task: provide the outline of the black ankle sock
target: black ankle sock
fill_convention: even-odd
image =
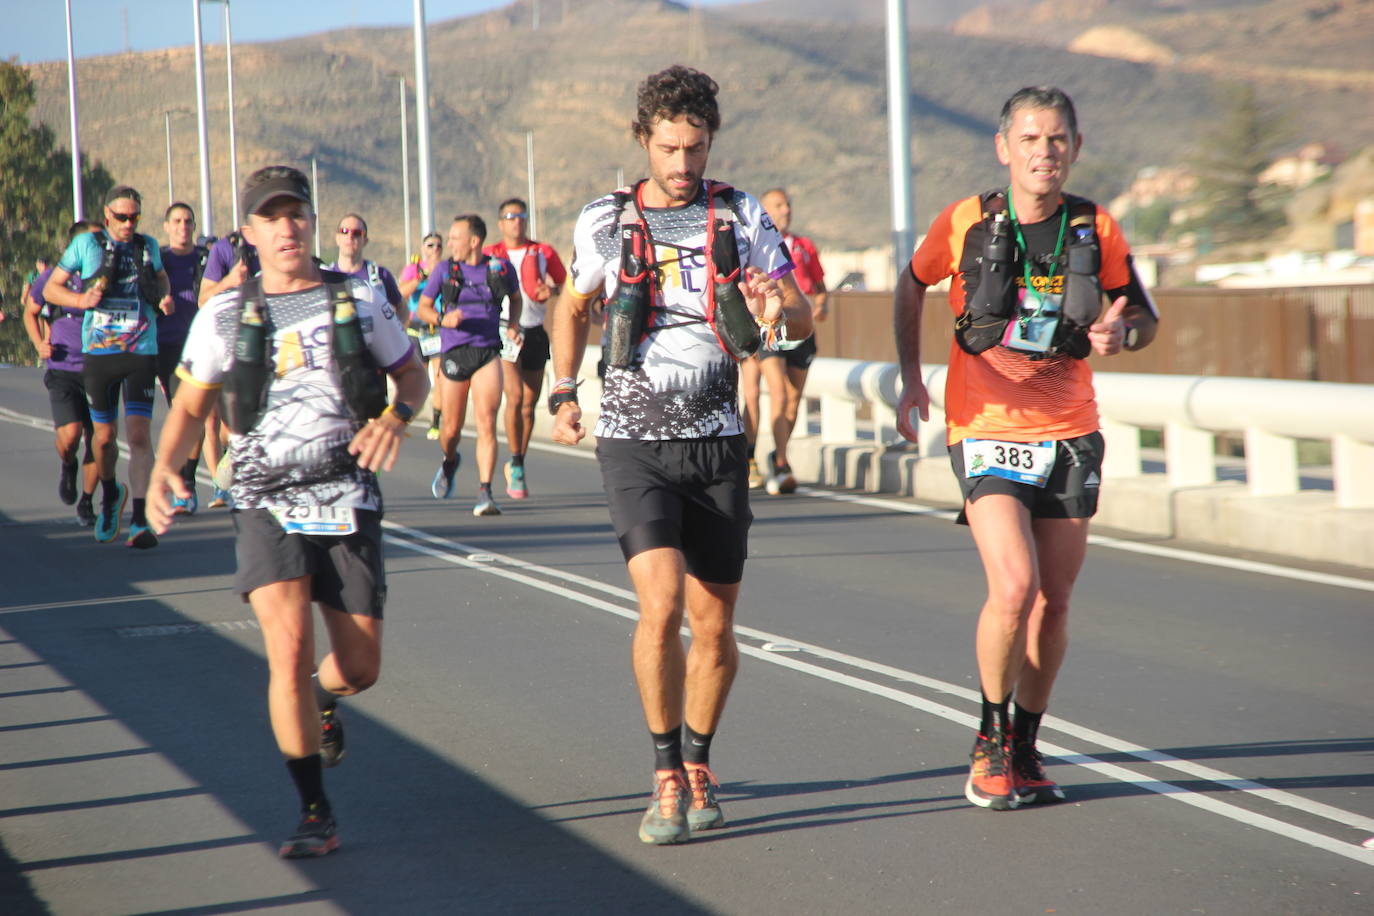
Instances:
[[[146,498],[134,498],[132,501],[132,523],[139,525],[146,525]]]
[[[1009,705],[1011,701],[1009,697],[997,703],[991,701],[983,694],[982,699],[982,716],[980,726],[980,735],[990,738],[995,734],[1006,735],[1010,733],[1009,722]]]
[[[441,412],[437,409],[433,411],[432,420],[432,428],[439,429],[441,424]]]
[[[183,466],[181,475],[184,481],[189,485],[194,485],[199,459],[188,459]]]
[[[319,804],[325,811],[329,811],[329,804],[323,789],[322,764],[320,753],[300,758],[288,758],[285,763],[300,796],[302,811]]]
[[[100,479],[100,484],[103,500],[107,502],[112,503],[118,499],[118,484],[116,480],[112,478],[108,480]]]
[[[683,744],[683,757],[685,762],[703,765],[709,765],[710,746],[715,733],[704,734],[696,732],[691,726],[684,723],[686,738]]]
[[[682,768],[683,764],[681,733],[681,727],[676,727],[665,733],[650,733],[653,740],[655,752],[655,770],[677,770]]]
[[[455,473],[459,463],[459,460],[456,456],[451,459],[445,458],[442,463],[443,471],[446,476],[451,476]]]
[[[523,461],[524,455],[520,454],[512,454],[510,461],[513,467],[523,467]]]
[[[1033,746],[1036,742],[1043,712],[1036,713],[1028,711],[1017,702],[1014,706],[1014,714],[1012,730],[1013,740],[1018,743],[1025,743]]]
[[[755,459],[755,443],[749,443],[746,450],[747,452],[747,457],[750,461]]]
[[[83,492],[79,498],[78,502],[89,506],[93,501],[94,492],[87,493]]]

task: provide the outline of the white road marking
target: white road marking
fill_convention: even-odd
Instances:
[[[762,647],[740,644],[740,652],[782,667],[875,695],[972,729],[978,726],[978,717],[939,702],[797,658],[801,652],[976,703],[980,697],[974,690],[763,631],[736,625],[737,634],[765,643]],[[633,591],[437,536],[385,520],[382,527],[396,534],[384,536],[388,543],[459,566],[492,574],[634,621],[638,612],[539,577],[560,579],[634,603]],[[1042,751],[1066,762],[1229,819],[1373,866],[1374,858],[1357,843],[1348,842],[1194,792],[1057,744],[1041,741]],[[1042,724],[1042,731],[1055,731],[1256,797],[1361,831],[1362,835],[1374,828],[1374,819],[1313,801],[1211,768],[1167,755],[1049,715]],[[474,562],[472,555],[481,555],[482,562]]]

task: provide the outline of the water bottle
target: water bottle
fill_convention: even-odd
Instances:
[[[605,323],[607,331],[607,365],[616,368],[628,368],[632,363],[645,329],[650,289],[643,227],[636,225],[624,225],[621,229],[622,245],[617,290],[605,309]]]

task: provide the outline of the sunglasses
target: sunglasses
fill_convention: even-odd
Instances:
[[[500,215],[500,219],[504,221],[523,220],[527,218],[527,214],[511,212]]]
[[[339,235],[351,236],[355,238],[363,238],[366,234],[364,229],[355,229],[341,228],[337,230]]]
[[[425,248],[437,248],[441,247],[439,242],[429,242],[424,245]]]
[[[141,216],[141,212],[135,212],[131,214],[124,214],[111,211],[111,215],[113,219],[121,223],[137,222]]]

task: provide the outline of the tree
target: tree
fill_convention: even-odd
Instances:
[[[7,319],[0,327],[0,362],[32,362],[33,353],[18,317],[23,308],[19,298],[25,276],[40,256],[54,261],[62,250],[71,220],[71,152],[56,146],[53,131],[46,125],[33,126],[29,114],[34,102],[34,88],[27,71],[12,60],[0,62],[0,285]],[[83,155],[82,168],[83,200],[100,201],[115,181],[98,162],[92,166]]]
[[[1197,201],[1205,208],[1202,216],[1188,228],[1206,231],[1213,243],[1241,241],[1263,237],[1284,224],[1281,189],[1260,184],[1259,177],[1288,138],[1286,118],[1267,109],[1249,84],[1231,89],[1229,102],[1220,113],[1217,125],[1203,136],[1188,162],[1198,175]]]

